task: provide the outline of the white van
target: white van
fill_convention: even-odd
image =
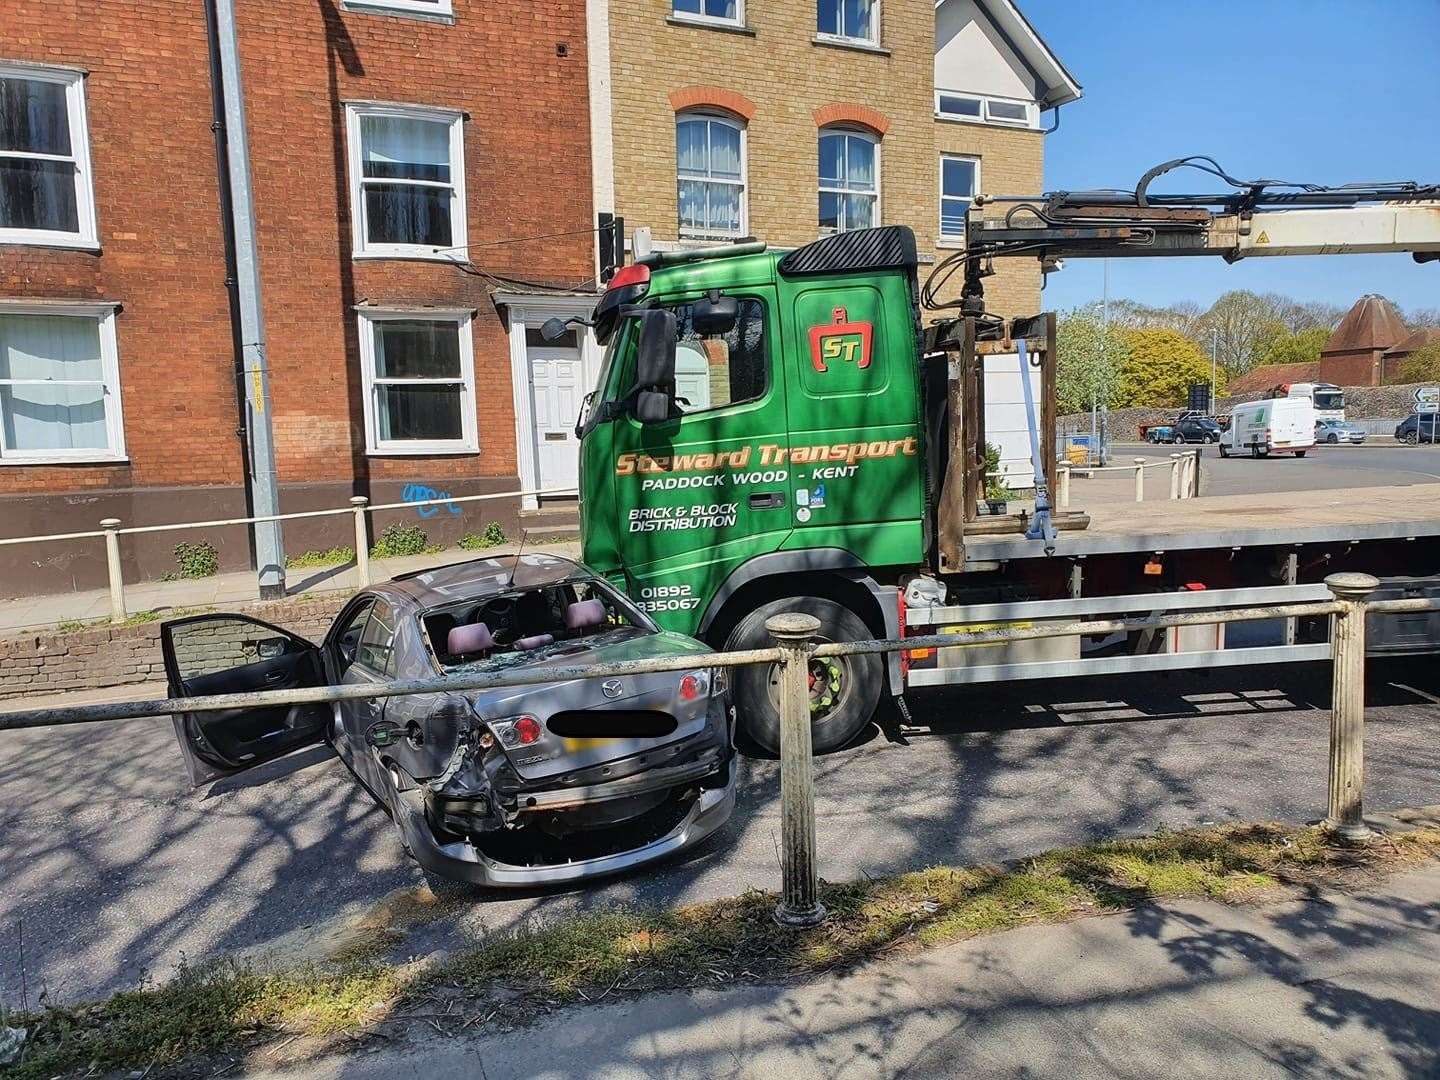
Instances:
[[[1315,412],[1312,402],[1308,398],[1294,397],[1262,400],[1235,406],[1231,411],[1231,425],[1221,436],[1218,449],[1222,458],[1248,449],[1255,458],[1275,453],[1292,453],[1300,459],[1314,446]]]

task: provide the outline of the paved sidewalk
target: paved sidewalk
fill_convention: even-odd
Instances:
[[[234,605],[257,601],[257,580],[254,570],[186,580],[139,582],[125,586],[126,606],[130,615],[152,610],[206,608]],[[72,622],[106,621],[110,614],[109,588],[48,595],[0,599],[0,636]],[[518,545],[508,544],[477,552],[452,547],[438,553],[370,561],[371,581],[381,581],[409,571],[474,559],[515,553]],[[357,570],[352,563],[339,566],[288,570],[286,595],[317,594],[336,591],[353,591],[358,588]],[[527,544],[527,550],[552,552],[578,558],[579,543],[572,541]]]
[[[750,987],[724,992],[672,993],[559,1012],[526,1029],[474,1039],[428,1035],[378,1052],[333,1056],[274,1071],[258,1067],[238,1074],[257,1080],[376,1080],[421,1075],[430,1080],[597,1077],[1057,1077],[1405,1077],[1440,1076],[1440,866],[1431,866],[1382,882],[1363,895],[1326,894],[1262,907],[1187,901],[985,937],[797,987]]]

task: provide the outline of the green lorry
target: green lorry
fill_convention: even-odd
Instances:
[[[655,254],[618,270],[594,311],[593,330],[608,352],[580,419],[580,511],[584,561],[625,589],[661,625],[731,649],[766,646],[765,619],[782,610],[805,610],[820,619],[823,639],[889,638],[1006,623],[1325,597],[1321,571],[1352,567],[1434,586],[1440,520],[1289,523],[1274,521],[1273,497],[1256,527],[1175,525],[1095,535],[1082,514],[1057,511],[1058,535],[1029,540],[1025,515],[992,519],[983,515],[984,390],[987,358],[1019,353],[1042,371],[1036,458],[1055,489],[1053,317],[1006,321],[973,313],[922,324],[916,240],[905,226],[833,234],[790,252],[767,251],[763,243]],[[810,673],[816,751],[844,745],[868,723],[885,695],[899,699],[908,686],[1320,658],[1329,654],[1324,631],[1291,622],[1254,648],[1226,648],[1222,631],[1201,642],[1153,634],[1106,643],[1067,637],[997,649],[858,656],[815,663]],[[772,671],[738,668],[734,690],[745,730],[763,747],[778,745],[778,707]],[[1394,647],[1434,647],[1433,626]]]

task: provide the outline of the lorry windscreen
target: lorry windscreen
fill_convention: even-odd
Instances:
[[[1344,392],[1340,390],[1317,390],[1313,393],[1313,405],[1318,410],[1336,410],[1345,408]]]

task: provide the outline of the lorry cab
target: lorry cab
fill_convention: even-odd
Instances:
[[[598,384],[579,422],[583,559],[624,588],[661,626],[734,648],[769,644],[762,625],[769,606],[816,613],[826,638],[882,636],[898,629],[897,592],[870,579],[865,568],[920,564],[927,542],[915,241],[909,228],[891,227],[837,234],[790,252],[771,252],[756,244],[655,256],[618,272],[594,313],[597,337],[608,347]],[[883,661],[862,656],[813,673],[816,746],[839,745],[868,720],[884,682]],[[779,721],[767,684],[736,689],[751,715],[751,734],[769,744]]]

